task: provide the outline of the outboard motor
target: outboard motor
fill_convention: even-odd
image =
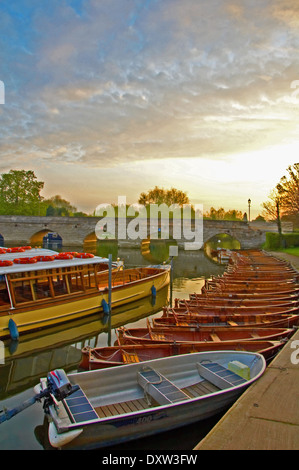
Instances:
[[[48,389],[49,393],[53,394],[57,401],[61,401],[73,392],[73,387],[70,382],[64,370],[62,369],[56,369],[56,370],[49,372],[47,377],[47,381]]]
[[[5,421],[9,420],[14,416],[35,403],[44,399],[43,407],[46,413],[50,412],[49,411],[49,406],[56,402],[61,401],[74,392],[79,389],[79,385],[72,385],[63,369],[56,369],[56,370],[49,372],[47,378],[47,387],[33,397],[27,400],[20,405],[15,408],[9,410],[7,409],[0,410],[0,424]]]

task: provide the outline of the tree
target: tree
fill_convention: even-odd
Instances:
[[[33,171],[17,170],[10,170],[9,173],[5,173],[0,176],[0,215],[39,215],[40,204],[43,198],[39,195],[44,185],[44,182],[38,181]]]
[[[243,218],[243,214],[241,211],[235,210],[231,210],[227,211],[222,207],[218,209],[213,208],[212,206],[209,211],[204,214],[204,217],[207,218],[215,220],[242,220]]]
[[[269,196],[269,200],[262,204],[263,210],[263,214],[267,220],[275,220],[278,224],[278,229],[280,232],[280,218],[292,221],[295,225],[299,225],[299,163],[295,163],[294,165],[287,168],[288,176],[283,176],[280,181],[272,191]]]
[[[279,182],[276,187],[280,200],[280,207],[283,215],[298,216],[299,212],[299,163],[295,163],[294,165],[287,168],[288,176],[283,176]]]
[[[155,188],[150,190],[146,193],[144,192],[140,194],[139,198],[138,203],[144,205],[153,204],[157,204],[159,205],[164,203],[169,206],[173,204],[178,204],[179,206],[183,206],[183,204],[189,204],[189,199],[186,193],[180,190],[173,188],[169,190],[155,186]]]
[[[76,207],[72,206],[68,201],[64,199],[59,195],[56,195],[51,198],[46,200],[45,202],[48,206],[46,211],[46,215],[49,216],[72,216],[74,212],[78,211],[77,210]]]
[[[263,209],[262,214],[266,220],[271,221],[276,221],[277,219],[277,202],[279,205],[279,195],[277,190],[275,187],[270,193],[268,197],[268,201],[267,201],[263,203],[262,204]]]

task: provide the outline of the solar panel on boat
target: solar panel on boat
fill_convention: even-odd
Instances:
[[[145,370],[139,371],[138,376],[138,381],[145,390],[146,388],[149,394],[159,403],[162,404],[166,402],[174,403],[174,402],[183,400],[187,400],[189,397],[171,382],[166,378],[159,373],[152,369]],[[152,388],[147,388],[148,384]]]
[[[64,401],[67,406],[68,411],[72,418],[74,422],[78,422],[89,421],[94,419],[98,419],[98,416],[93,407],[82,390],[81,388],[75,392],[64,400]]]
[[[217,363],[204,363],[203,366],[208,369],[212,372],[223,378],[233,384],[236,385],[246,382],[247,381],[235,373],[225,368],[219,364]]]

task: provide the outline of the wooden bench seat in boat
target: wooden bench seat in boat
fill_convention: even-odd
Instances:
[[[135,352],[128,352],[123,350],[122,349],[121,354],[122,352],[123,362],[127,364],[130,363],[136,363],[140,362],[139,358]]]
[[[177,387],[171,382],[166,378],[152,368],[148,368],[138,372],[138,381],[139,385],[143,388],[146,394],[151,396],[155,401],[161,405],[173,403],[184,400],[188,400],[189,396]]]
[[[247,380],[235,373],[217,363],[209,362],[202,362],[197,364],[198,370],[200,375],[207,380],[216,386],[222,389],[233,387],[246,382]]]
[[[216,342],[220,342],[221,341],[219,337],[216,333],[212,333],[210,334],[212,341]]]
[[[151,339],[157,341],[165,341],[165,337],[164,334],[160,334],[151,332]]]
[[[149,408],[149,404],[145,398],[136,399],[107,405],[103,405],[95,408],[97,413],[100,418],[104,418],[121,414],[131,413],[137,411]],[[204,379],[203,381],[187,387],[181,390],[190,398],[194,398],[208,394],[212,393],[220,389]],[[153,407],[161,405],[153,399],[150,406]]]

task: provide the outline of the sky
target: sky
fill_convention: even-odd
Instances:
[[[299,0],[0,0],[0,77],[5,95],[2,104],[0,99],[0,174],[15,169],[33,170],[38,179],[45,183],[41,196],[50,197],[58,194],[82,211],[92,213],[98,204],[118,202],[118,196],[126,196],[128,204],[136,203],[140,194],[158,186],[168,189],[172,187],[185,191],[193,204],[202,204],[206,212],[212,207],[248,211],[247,200],[251,199],[252,218],[262,212],[261,206],[289,166],[299,161]]]

